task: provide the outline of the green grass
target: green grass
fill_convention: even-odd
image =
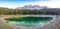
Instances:
[[[54,17],[34,17],[28,16],[30,17],[23,17],[11,18],[6,18],[5,20],[10,21],[14,21],[18,22],[16,21],[21,22],[27,22],[31,23],[34,22],[32,23],[41,22],[45,22],[49,21]]]

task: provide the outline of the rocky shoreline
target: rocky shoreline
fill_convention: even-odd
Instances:
[[[32,29],[36,27],[27,27],[21,26],[17,26],[13,24],[11,24],[5,23],[7,22],[3,19],[7,17],[9,18],[10,17],[18,17],[18,15],[3,15],[5,16],[0,16],[0,28],[3,29]],[[53,28],[52,27],[45,28],[44,26],[44,29],[52,28],[52,29],[55,28],[55,24]],[[20,16],[21,16],[21,15],[20,14]],[[58,19],[58,21],[59,21],[59,20]],[[56,24],[57,24],[57,23],[56,22]]]

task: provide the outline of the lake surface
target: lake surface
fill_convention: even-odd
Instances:
[[[42,16],[44,17],[40,16],[27,16],[25,17],[24,15],[23,17],[19,17],[9,18],[4,19],[9,22],[7,23],[14,24],[15,24],[19,26],[36,26],[38,24],[43,25],[48,22],[52,20],[54,18],[50,16]]]

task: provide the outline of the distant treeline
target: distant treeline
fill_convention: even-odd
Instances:
[[[59,15],[60,13],[60,9],[42,9],[38,10],[36,9],[32,10],[28,9],[15,9],[3,8],[1,6],[0,10],[0,14],[9,15],[41,15],[39,14],[48,15]],[[57,10],[58,10],[58,11],[57,12]]]

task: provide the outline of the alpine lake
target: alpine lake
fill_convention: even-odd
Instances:
[[[30,15],[28,16],[23,16],[17,17],[5,18],[6,22],[11,23],[9,24],[14,24],[20,26],[35,26],[39,24],[43,25],[48,22],[52,20],[53,18],[53,16],[46,15],[40,16],[42,15]]]

